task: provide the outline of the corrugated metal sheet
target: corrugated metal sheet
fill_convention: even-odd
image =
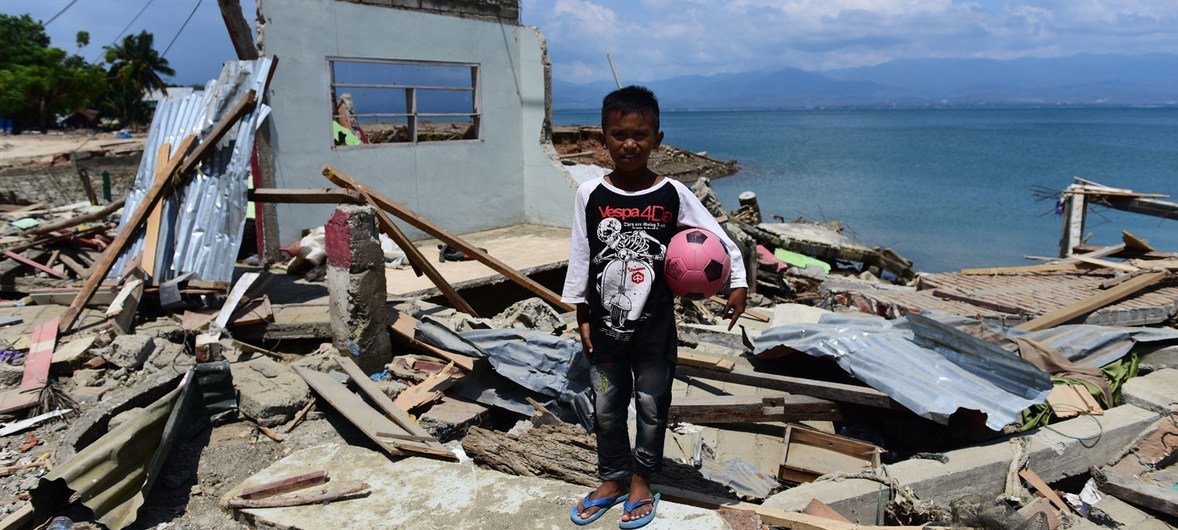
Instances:
[[[156,276],[161,282],[192,271],[202,280],[231,282],[237,252],[240,246],[247,205],[247,179],[256,131],[269,112],[269,107],[260,103],[253,110],[245,114],[201,164],[189,183],[175,196],[169,197],[165,204],[158,248]],[[219,79],[209,82],[204,91],[181,98],[170,98],[161,102],[151,126],[142,161],[120,223],[120,230],[152,182],[159,146],[166,143],[176,147],[185,135],[192,133],[202,137],[251,89],[263,95],[273,64],[270,58],[226,62]],[[143,249],[143,238],[140,234],[112,269],[112,276],[121,272],[127,261]]]
[[[187,420],[187,413],[197,400],[196,385],[192,384],[194,371],[190,370],[176,389],[142,410],[47,474],[30,493],[35,510],[45,513],[55,513],[73,499],[87,509],[94,520],[114,530],[126,527],[134,521],[174,441],[180,423]]]
[[[236,414],[237,404],[228,363],[223,361],[196,365],[186,372],[175,389],[139,411],[42,477],[36,487],[30,491],[31,502],[39,515],[73,513],[79,508],[90,518],[114,530],[124,528],[132,524],[173,448],[180,441],[209,426],[208,418],[220,419]]]
[[[920,416],[945,424],[953,413],[962,408],[985,413],[987,427],[997,430],[1015,421],[1025,408],[1044,401],[1051,388],[1048,376],[1020,358],[1030,369],[1015,370],[1016,363],[1005,362],[1006,368],[1001,370],[981,357],[969,356],[945,347],[922,347],[914,341],[915,336],[905,320],[887,320],[882,318],[827,314],[818,323],[777,326],[766,330],[754,341],[756,353],[782,345],[819,357],[832,358],[847,373],[891,397]],[[1007,376],[997,374],[1019,372],[1020,378],[1030,385],[1017,385]]]

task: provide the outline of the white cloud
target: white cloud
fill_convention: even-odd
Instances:
[[[1173,52],[1178,49],[1178,11],[1170,0],[733,0],[726,2],[698,0],[643,0],[639,2],[575,0],[557,0],[553,3],[525,0],[524,21],[537,24],[547,35],[559,79],[577,82],[610,79],[603,55],[611,51],[621,71],[636,82],[682,75],[771,69],[789,66],[817,70],[870,65],[903,58],[957,57],[1001,58],[1062,56],[1080,53],[1124,53]]]

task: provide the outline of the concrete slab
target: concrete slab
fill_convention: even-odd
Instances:
[[[413,457],[394,461],[382,454],[363,448],[336,443],[331,443],[293,453],[247,479],[228,493],[226,498],[237,495],[243,488],[316,470],[329,470],[331,480],[328,485],[362,480],[370,485],[372,493],[364,497],[327,504],[284,508],[242,510],[243,514],[255,524],[292,529],[352,528],[475,529],[530,528],[570,528],[569,510],[586,491],[583,487],[540,478],[512,476],[471,466]],[[659,504],[657,519],[645,528],[681,530],[687,528],[730,529],[729,525],[714,511],[664,501]],[[615,508],[595,523],[584,528],[616,528],[619,509]]]
[[[1118,524],[1120,528],[1140,530],[1147,529],[1154,530],[1173,529],[1174,527],[1135,507],[1110,495],[1105,495],[1093,506],[1093,510],[1102,512]],[[1090,515],[1090,519],[1095,518]]]
[[[1124,384],[1122,392],[1123,402],[1162,414],[1168,414],[1172,406],[1178,402],[1178,369],[1172,368],[1168,368],[1155,371],[1149,374],[1131,379]]]
[[[1090,467],[1104,465],[1121,454],[1125,447],[1156,422],[1160,415],[1128,404],[1107,410],[1103,416],[1079,417],[1024,435],[1030,438],[1028,465],[1048,483],[1087,472]],[[1003,490],[1012,452],[1007,438],[948,452],[949,462],[944,464],[930,460],[909,460],[888,466],[888,474],[910,488],[920,499],[944,502],[965,493],[1000,494]],[[817,498],[850,519],[863,523],[875,522],[881,483],[862,479],[848,479],[840,482],[824,481],[805,484],[771,496],[764,504],[776,508],[799,511],[813,498]]]
[[[488,253],[517,270],[527,273],[532,269],[559,265],[568,260],[570,231],[566,228],[558,228],[521,224],[507,227],[459,235],[474,246],[487,249]],[[503,279],[501,275],[477,261],[449,262],[433,263],[443,277],[450,283],[460,288],[471,282],[477,283],[481,280]],[[416,296],[437,291],[429,277],[415,275],[412,269],[389,269],[386,272],[388,294],[400,296]],[[426,258],[436,260],[439,241],[434,239],[414,242]]]

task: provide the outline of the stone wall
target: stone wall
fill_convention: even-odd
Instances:
[[[86,195],[81,181],[72,163],[54,165],[7,168],[0,173],[0,202],[22,204],[45,202],[58,206],[86,200]],[[111,199],[117,199],[125,195],[133,183],[139,164],[139,154],[113,157],[98,157],[78,161],[78,167],[88,172],[95,193],[102,204],[102,172],[107,171],[111,176]]]
[[[519,25],[519,17],[520,13],[519,0],[344,0],[338,0],[347,2],[417,11],[421,12]]]

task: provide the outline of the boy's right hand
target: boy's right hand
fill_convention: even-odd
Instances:
[[[583,351],[587,359],[591,360],[592,356],[593,348],[590,337],[590,332],[591,326],[589,322],[584,322],[579,325],[579,329],[580,333]]]

